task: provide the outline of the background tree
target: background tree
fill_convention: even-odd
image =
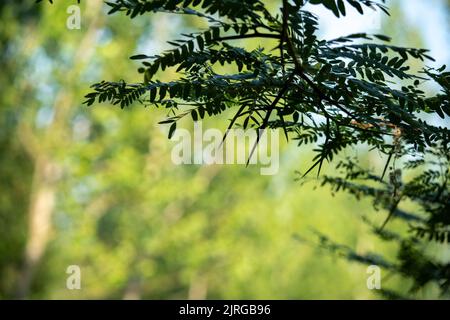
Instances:
[[[36,5],[22,1],[10,1],[1,6],[0,34],[8,40],[0,62],[3,68],[0,118],[5,121],[0,130],[2,134],[0,182],[2,192],[0,234],[0,297],[63,298],[344,298],[375,298],[374,292],[366,288],[366,267],[339,260],[328,254],[320,254],[316,246],[304,246],[295,239],[310,238],[310,226],[359,254],[374,252],[391,261],[398,261],[395,243],[384,241],[369,233],[371,227],[348,214],[371,213],[370,201],[364,196],[358,204],[342,193],[330,200],[330,186],[314,190],[313,174],[306,177],[310,183],[300,188],[293,180],[293,171],[308,166],[312,145],[299,152],[295,144],[281,141],[281,173],[272,177],[261,177],[257,167],[225,167],[173,166],[170,161],[171,142],[166,139],[168,129],[156,124],[168,114],[165,108],[148,110],[136,104],[120,113],[107,102],[89,109],[79,105],[90,83],[99,79],[123,79],[138,83],[141,77],[133,71],[127,57],[143,52],[150,56],[171,47],[164,40],[178,37],[180,32],[194,32],[206,28],[208,21],[195,15],[169,15],[161,12],[149,18],[128,19],[125,15],[101,16],[99,2],[81,1],[82,30],[66,30],[67,6],[76,1],[54,1],[54,5]],[[82,291],[66,290],[66,268],[74,263],[82,268]],[[250,52],[259,46],[270,49],[277,45],[277,40],[247,38],[230,42],[233,46],[243,46]],[[48,187],[55,202],[42,213],[31,205],[39,191]],[[378,167],[377,174],[383,171],[384,163],[379,167],[377,154],[362,152],[367,149],[358,147],[360,167]],[[394,276],[383,279],[383,284],[403,295],[408,295],[409,282],[401,277]],[[204,126],[227,128],[226,118],[233,118],[236,108],[228,108],[220,117],[204,119]],[[33,262],[31,276],[24,281],[23,273],[29,269],[27,247],[34,247],[41,244],[40,258]],[[34,236],[31,220],[32,212],[48,226],[43,238]],[[153,77],[165,83],[180,78],[175,68],[168,68]],[[396,219],[391,219],[385,228],[407,237],[408,229]],[[38,155],[57,170],[43,172],[32,154]],[[226,74],[238,72],[234,63],[214,68],[217,73]],[[438,297],[438,290],[420,290],[413,297]],[[280,1],[266,1],[270,12],[279,12]],[[386,215],[370,215],[379,226],[385,221]],[[177,124],[192,129],[189,116]],[[332,173],[334,168],[324,163],[321,173]],[[445,258],[445,247],[438,246],[440,258]],[[77,54],[82,43],[87,50],[81,56]],[[28,150],[31,141],[36,147],[31,155]],[[415,213],[417,208],[401,206]],[[349,148],[342,151],[353,155],[353,150]]]
[[[258,168],[226,167],[173,166],[170,160],[171,143],[157,124],[166,114],[165,109],[152,112],[138,106],[125,112],[118,112],[107,104],[87,109],[80,104],[95,78],[139,80],[127,57],[143,49],[163,47],[166,39],[176,35],[176,30],[166,29],[167,25],[188,29],[203,27],[203,23],[194,17],[182,20],[177,16],[161,15],[155,20],[129,19],[122,15],[102,16],[95,1],[81,3],[82,30],[66,29],[67,6],[76,2],[57,1],[52,6],[13,1],[1,9],[1,33],[9,34],[8,50],[4,50],[1,62],[5,69],[0,113],[5,122],[2,140],[8,142],[0,154],[3,166],[0,175],[2,195],[1,252],[2,261],[0,294],[1,298],[214,298],[326,298],[373,297],[365,286],[365,268],[335,261],[326,255],[317,256],[316,249],[303,247],[293,238],[293,234],[306,232],[311,224],[344,243],[363,244],[366,231],[358,220],[345,221],[348,212],[355,207],[342,196],[333,203],[334,215],[321,215],[330,208],[327,202],[318,203],[317,199],[327,197],[328,190],[302,190],[302,198],[291,174],[303,160],[283,142],[281,152],[284,173],[274,177],[261,177]],[[82,270],[82,290],[71,291],[66,288],[67,266],[77,264]],[[47,180],[47,174],[34,174],[38,168],[35,158],[27,151],[32,141],[36,147],[32,152],[53,165],[56,180]],[[43,211],[30,209],[37,190],[44,190],[50,181],[52,201]],[[32,236],[31,212],[37,213],[37,221],[47,226],[41,237]],[[27,263],[28,247],[40,246],[40,254],[31,267]],[[167,70],[159,78],[166,81],[177,75],[175,70]],[[26,8],[36,13],[23,20],[17,15]],[[222,125],[221,119],[210,119],[209,125],[216,127]],[[89,44],[81,57],[77,54],[81,43]],[[23,275],[26,270],[33,270],[25,282]],[[255,194],[265,195],[256,205]],[[18,158],[14,150],[22,150],[24,156]],[[323,282],[323,286],[317,288],[317,281]],[[251,277],[253,286],[247,285]],[[18,121],[6,121],[12,117]]]

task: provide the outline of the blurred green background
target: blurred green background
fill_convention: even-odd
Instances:
[[[313,179],[303,186],[297,181],[295,171],[306,169],[312,156],[307,149],[299,149],[294,142],[281,144],[280,172],[273,176],[261,176],[257,167],[233,166],[174,166],[170,157],[173,142],[167,140],[167,127],[156,124],[166,116],[164,110],[150,110],[138,105],[124,110],[105,104],[86,108],[82,103],[90,85],[103,79],[114,80],[141,81],[136,64],[127,58],[138,53],[154,54],[169,46],[165,42],[190,29],[201,27],[203,22],[194,18],[186,20],[162,14],[141,17],[133,20],[119,14],[108,16],[101,0],[81,1],[81,30],[68,30],[66,26],[68,1],[36,5],[30,0],[3,0],[0,4],[0,277],[0,298],[65,299],[97,298],[106,299],[373,299],[380,298],[366,287],[366,267],[349,263],[296,239],[311,236],[313,228],[361,252],[373,251],[395,259],[396,249],[371,235],[359,216],[377,214],[369,202],[358,202],[344,194],[333,196],[328,189],[319,187]],[[449,62],[450,0],[391,0],[392,19],[381,18],[381,31],[393,36],[396,44],[429,48],[441,64]],[[81,266],[81,290],[66,289],[67,269],[71,264]],[[340,26],[325,14],[323,34],[355,28],[365,28],[364,23]],[[382,280],[390,287],[401,292],[406,292],[410,283],[393,275]],[[363,148],[357,152],[366,166],[383,166],[377,154],[370,154]],[[226,118],[216,118],[203,125],[226,130]],[[419,292],[422,298],[435,297],[432,289]],[[162,81],[174,76],[174,70],[161,74]],[[183,127],[191,128],[192,124],[185,122]]]

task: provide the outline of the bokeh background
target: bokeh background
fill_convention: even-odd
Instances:
[[[53,5],[26,0],[1,0],[0,7],[0,298],[65,299],[99,298],[104,299],[374,299],[381,298],[366,288],[366,267],[348,262],[297,239],[312,236],[316,230],[361,252],[373,251],[395,259],[396,248],[374,237],[359,217],[363,215],[379,215],[368,202],[359,202],[344,194],[332,195],[328,188],[320,188],[312,177],[305,185],[297,181],[296,171],[304,171],[312,158],[309,149],[299,149],[294,142],[281,144],[280,172],[273,176],[260,176],[258,167],[230,166],[174,166],[169,158],[173,143],[167,139],[167,128],[157,123],[165,117],[165,111],[136,105],[123,110],[106,104],[87,107],[81,105],[90,85],[103,79],[113,80],[141,81],[136,64],[127,58],[138,53],[154,54],[170,46],[164,42],[188,30],[204,26],[203,21],[159,14],[131,19],[119,14],[108,16],[101,0],[81,1],[82,25],[80,30],[66,29],[67,7],[76,1],[58,1]],[[450,0],[391,0],[392,17],[373,15],[369,18],[353,14],[341,21],[320,9],[314,8],[323,23],[321,33],[326,38],[362,31],[390,34],[397,45],[429,48],[440,64],[450,63]],[[82,273],[82,290],[66,289],[67,269],[70,265],[79,265]],[[350,155],[356,152],[365,166],[382,167],[380,156],[362,149],[345,151]],[[406,292],[410,286],[407,280],[387,275],[382,283],[399,292]],[[227,124],[227,116],[207,121],[207,126],[225,130]],[[419,298],[434,298],[437,292],[431,288],[418,292]],[[159,75],[162,81],[174,76],[174,70]],[[276,9],[277,0],[265,1]],[[187,121],[183,126],[189,129],[193,126]]]

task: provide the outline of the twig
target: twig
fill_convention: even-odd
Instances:
[[[246,164],[248,167],[248,165],[253,154],[259,142],[260,138],[260,130],[264,130],[267,126],[272,112],[278,103],[284,95],[285,94],[294,78],[295,74],[296,73],[292,73],[289,78],[279,92],[277,96],[269,107],[265,117],[261,126],[258,128],[257,133],[257,139],[251,151]]]

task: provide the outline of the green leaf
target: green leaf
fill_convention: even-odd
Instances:
[[[175,132],[177,125],[177,123],[175,122],[173,122],[170,127],[169,130],[168,137],[170,140]]]
[[[132,60],[136,60],[149,59],[152,57],[142,54],[137,54],[139,55],[134,55],[129,58]]]

